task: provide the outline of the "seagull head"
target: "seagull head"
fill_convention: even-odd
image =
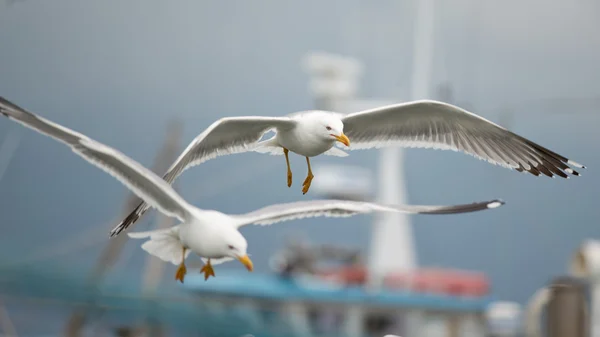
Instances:
[[[327,139],[337,141],[347,146],[350,146],[350,142],[349,138],[345,135],[343,131],[344,127],[343,122],[337,116],[333,115],[323,115],[319,122],[320,133]]]
[[[253,271],[253,264],[247,253],[247,241],[239,231],[235,230],[228,233],[227,238],[224,242],[224,255],[238,260],[246,267],[248,271]]]

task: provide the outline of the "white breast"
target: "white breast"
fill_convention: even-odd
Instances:
[[[193,222],[182,224],[179,231],[180,240],[182,244],[196,254],[202,257],[213,258],[219,258],[223,256],[224,247],[225,244],[222,238],[222,233],[219,229],[219,227],[225,225],[220,219],[223,214],[219,212],[214,212],[214,214],[209,214],[203,213],[203,216],[196,219]]]
[[[333,147],[335,139],[325,138],[319,135],[315,130],[315,126],[311,119],[304,115],[297,118],[298,122],[297,126],[291,130],[277,133],[276,138],[281,146],[295,153],[303,156],[312,157],[319,155],[327,151]]]

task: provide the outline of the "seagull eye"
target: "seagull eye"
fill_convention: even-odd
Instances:
[[[333,129],[329,126],[326,126],[327,131],[328,130],[329,130]]]
[[[234,248],[234,246],[232,245],[228,245],[228,248],[233,250]]]

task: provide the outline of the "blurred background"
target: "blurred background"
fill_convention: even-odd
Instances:
[[[600,93],[600,5],[599,1],[361,0],[305,1],[8,0],[0,4],[0,95],[23,107],[116,148],[161,174],[194,137],[220,117],[248,115],[277,116],[308,109],[334,109],[346,112],[427,97],[458,105],[589,167],[573,179],[538,178],[489,164],[460,153],[420,149],[352,151],[346,158],[320,156],[312,161],[316,172],[312,190],[303,197],[299,180],[305,174],[304,158],[290,156],[296,180],[290,189],[286,185],[284,157],[250,153],[222,157],[185,172],[174,185],[194,206],[240,214],[273,203],[334,196],[419,204],[458,204],[501,198],[507,205],[494,211],[442,216],[322,218],[243,228],[256,269],[251,275],[235,262],[214,267],[217,277],[204,282],[193,265],[184,285],[174,282],[175,267],[150,257],[125,234],[109,241],[108,232],[134,204],[130,193],[112,177],[93,167],[61,145],[5,119],[0,122],[0,327],[5,336],[244,336],[382,336],[388,332],[404,336],[478,336],[514,333],[531,296],[555,277],[567,273],[583,244],[600,236],[599,176],[593,173],[600,163],[597,153]],[[152,210],[134,228],[139,231],[174,224]],[[494,332],[493,312],[509,320],[510,332]]]

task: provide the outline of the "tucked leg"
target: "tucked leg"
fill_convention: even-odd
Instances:
[[[203,273],[206,281],[210,276],[215,276],[213,268],[210,262],[210,259],[208,259],[206,263],[202,268],[200,272]]]
[[[308,173],[306,178],[304,182],[303,181],[303,186],[302,190],[303,194],[306,194],[308,191],[311,185],[312,180],[314,177],[313,173],[312,173],[310,161],[309,157],[306,157],[306,160],[308,168]]]
[[[284,153],[286,161],[287,169],[287,186],[290,187],[291,187],[292,183],[292,173],[289,160],[289,155],[288,157],[289,150],[285,148],[283,148]]]
[[[185,258],[186,247],[182,248],[182,260],[180,265],[176,272],[175,279],[180,281],[182,283],[184,282],[184,278],[187,271],[187,270],[184,262]]]

